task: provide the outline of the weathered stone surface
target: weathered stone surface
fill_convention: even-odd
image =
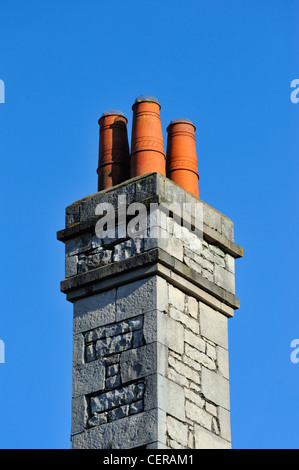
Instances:
[[[216,365],[214,361],[205,354],[201,352],[197,349],[187,344],[185,346],[185,353],[187,357],[198,363],[203,365],[208,368],[213,370],[216,369]]]
[[[107,378],[106,381],[106,389],[109,389],[119,387],[121,383],[120,374],[118,374]]]
[[[206,399],[217,405],[219,405],[228,410],[230,409],[229,384],[228,380],[223,377],[215,372],[208,369],[202,366],[201,380],[202,392]]]
[[[106,338],[98,340],[96,343],[96,353],[98,358],[108,355],[117,353],[128,349],[132,347],[133,332],[129,332],[121,335],[114,336],[110,336]]]
[[[189,401],[193,403],[198,407],[203,408],[205,403],[205,401],[200,394],[193,391],[189,388],[186,387],[184,391],[185,393],[185,398],[189,400]],[[207,410],[208,412],[208,408],[206,408]]]
[[[200,317],[201,335],[206,338],[223,347],[224,348],[228,349],[227,318],[223,315],[202,302],[200,302]]]
[[[231,429],[230,416],[230,412],[222,407],[218,407],[218,415],[220,426],[220,433],[221,437],[222,437],[228,441],[231,441]]]
[[[229,361],[228,350],[223,348],[219,346],[218,345],[216,349],[217,351],[217,361],[219,373],[224,377],[228,379],[229,379]]]
[[[162,311],[167,309],[167,285],[166,281],[158,276],[153,276],[119,287],[117,290],[116,317],[117,321],[139,315],[147,311],[158,309]]]
[[[235,260],[230,254],[226,254],[225,257],[225,261],[226,269],[232,273],[235,274]]]
[[[73,329],[74,333],[77,333],[91,330],[99,326],[115,322],[115,310],[116,290],[112,290],[86,297],[78,300],[74,302],[74,314]]]
[[[65,277],[67,278],[77,275],[78,256],[72,256],[70,257],[66,257],[65,260]]]
[[[83,364],[84,362],[84,339],[83,335],[79,333],[79,334],[73,336],[73,356],[72,354],[73,361],[73,365]]]
[[[184,396],[184,391],[182,387],[159,374],[152,374],[146,378],[145,384],[144,405],[145,410],[158,407],[159,409],[172,416],[184,421],[185,417]]]
[[[107,423],[108,419],[108,415],[107,413],[104,413],[96,415],[88,419],[88,427],[98,426],[103,424]]]
[[[230,448],[227,319],[239,305],[234,293],[234,259],[240,256],[241,250],[233,241],[233,223],[222,214],[195,198],[166,178],[156,174],[135,178],[126,183],[78,201],[66,210],[67,228],[58,234],[58,238],[66,242],[66,278],[61,284],[61,289],[74,304],[74,386],[72,444],[73,448],[131,448],[144,445],[148,448]],[[110,202],[118,212],[119,196],[127,198],[127,205],[133,201],[160,204],[154,226],[160,238],[149,238],[151,226],[139,237],[123,240],[117,232],[113,238],[100,239],[93,233],[98,216],[94,210],[99,202]],[[182,203],[200,204],[204,215],[203,234],[195,234],[185,227],[180,228],[175,217],[163,214],[171,201]],[[144,220],[151,221],[147,214]]]
[[[204,353],[206,349],[206,343],[202,338],[201,336],[195,334],[187,329],[186,328],[184,332],[185,338],[185,342],[198,350]]]
[[[157,348],[156,344],[152,343],[141,347],[125,351],[121,354],[120,363],[121,375],[122,383],[124,383],[144,377],[153,373],[157,370]]]
[[[185,311],[195,319],[197,320],[198,319],[199,311],[198,304],[199,304],[197,299],[193,297],[186,295],[185,298]]]
[[[184,329],[182,325],[160,311],[156,310],[157,311],[149,312],[145,313],[144,320],[144,336],[146,343],[149,343],[157,341],[162,344],[166,346],[170,349],[179,353],[183,353],[184,349]]]
[[[127,240],[116,245],[114,247],[113,261],[115,262],[117,261],[121,261],[129,258],[141,252],[143,248],[143,239],[137,238],[132,238],[128,240]]]
[[[235,279],[234,274],[228,271],[224,268],[216,264],[215,263],[214,274],[214,280],[215,284],[232,293],[233,295],[235,292]]]
[[[171,356],[169,356],[169,365],[175,369],[179,374],[183,376],[197,384],[200,383],[200,376],[198,371],[197,371],[185,364],[181,361]]]
[[[177,321],[182,323],[183,324],[189,329],[198,334],[199,332],[199,322],[193,318],[177,309],[177,308],[171,306],[169,309],[169,313],[170,317]]]
[[[207,429],[211,430],[212,426],[212,415],[211,415],[206,411],[202,408],[197,406],[197,405],[187,400],[186,403],[186,415],[190,420],[194,421],[202,426]]]
[[[141,383],[134,383],[136,384],[131,384],[118,389],[113,390],[103,393],[100,395],[91,397],[90,401],[92,414],[103,412],[123,405],[127,405],[142,398],[144,390],[144,385]]]
[[[102,360],[94,361],[89,363],[76,366],[73,369],[73,397],[76,397],[80,395],[86,395],[98,391],[103,390],[105,386],[105,367]]]
[[[86,422],[88,415],[87,406],[87,402],[85,397],[81,395],[72,399],[72,411],[71,428],[71,432],[74,433],[79,432],[84,430]]]
[[[119,364],[112,364],[112,365],[107,367],[106,372],[106,376],[108,377],[113,376],[119,373],[120,367],[119,369]]]
[[[169,304],[171,305],[181,312],[183,312],[185,307],[185,295],[183,291],[175,287],[171,284],[169,286]]]
[[[187,447],[188,443],[188,426],[184,423],[183,422],[176,419],[171,416],[167,416],[167,431],[171,439],[185,447]]]
[[[195,448],[198,449],[230,449],[231,447],[230,442],[227,441],[198,425],[195,425]]]
[[[139,400],[137,401],[132,403],[129,408],[129,414],[135,414],[140,412],[143,411],[143,400]]]
[[[151,443],[158,440],[160,426],[159,419],[160,414],[157,409],[139,413],[105,424],[87,429],[85,432],[73,436],[72,441],[72,447],[78,449],[129,449]]]

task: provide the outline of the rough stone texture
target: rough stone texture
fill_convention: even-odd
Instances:
[[[234,308],[238,308],[234,282],[235,258],[242,256],[242,249],[234,243],[234,230],[232,222],[225,216],[185,191],[166,178],[156,173],[136,178],[123,184],[77,201],[66,209],[66,228],[58,233],[58,238],[65,242],[65,278],[62,288],[74,305],[73,342],[72,448],[127,449],[143,446],[153,449],[231,448],[227,322]],[[120,236],[125,224],[112,236],[99,238],[96,232],[98,218],[96,206],[102,202],[113,204],[117,218],[130,203],[156,204],[156,210],[147,214],[142,221],[142,230],[133,238]],[[194,232],[195,221],[193,207],[195,201],[203,215],[202,225]],[[182,221],[182,227],[177,216],[183,204],[191,204]],[[174,201],[178,204],[169,212],[169,204]],[[133,228],[132,215],[128,219]]]

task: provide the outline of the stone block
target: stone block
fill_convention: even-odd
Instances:
[[[160,238],[158,241],[158,247],[159,247],[181,261],[183,261],[184,256],[183,253],[183,244],[181,240],[177,238],[171,237],[173,236],[168,236],[168,238]]]
[[[198,313],[199,309],[198,306],[198,302],[196,298],[186,295],[185,298],[185,309],[186,313],[190,314],[191,316],[197,320],[198,318]]]
[[[78,258],[75,254],[74,256],[66,257],[65,260],[65,277],[67,278],[77,275],[78,265]]]
[[[230,412],[222,407],[218,407],[218,416],[220,427],[220,433],[221,437],[222,437],[228,441],[231,441],[231,431]]]
[[[80,220],[80,207],[78,203],[74,203],[66,207],[65,212],[65,223],[66,227],[67,227],[79,222]]]
[[[90,232],[91,233],[84,233],[79,236],[69,239],[65,241],[65,254],[67,257],[77,255],[81,253],[83,253],[91,249],[91,243],[93,236],[94,235]]]
[[[210,414],[202,408],[197,406],[197,405],[187,400],[186,401],[186,415],[190,420],[199,424],[205,428],[211,430],[212,428],[212,415]]]
[[[121,378],[123,385],[127,382],[141,378],[154,373],[157,369],[157,346],[155,343],[151,343],[142,347],[125,351],[121,354],[120,361]]]
[[[229,384],[228,380],[223,377],[216,372],[208,369],[202,366],[201,378],[201,382],[202,392],[205,398],[215,404],[221,406],[229,411],[230,407]]]
[[[109,421],[117,420],[129,415],[129,405],[125,405],[123,406],[119,406],[121,407],[112,410],[108,412]]]
[[[178,310],[183,312],[184,311],[185,303],[185,295],[183,291],[175,287],[171,284],[169,284],[169,304],[173,306]]]
[[[185,346],[185,352],[186,356],[194,361],[199,364],[201,364],[208,368],[212,370],[216,370],[216,365],[215,361],[214,361],[204,353],[193,347],[186,343]]]
[[[159,374],[152,374],[145,379],[144,408],[145,410],[159,407],[158,408],[164,411],[165,413],[183,421],[185,420],[184,393],[184,389],[179,385],[164,377]]]
[[[85,427],[87,418],[88,417],[87,404],[86,398],[82,395],[72,399],[72,410],[71,429],[71,433],[74,433],[82,431]]]
[[[217,357],[217,362],[219,373],[224,377],[228,379],[229,379],[229,357],[228,350],[223,348],[219,346],[216,347]]]
[[[220,233],[222,233],[222,226],[221,213],[206,204],[204,204],[203,211],[204,223],[210,227]]]
[[[174,382],[182,387],[190,387],[190,383],[188,379],[184,376],[178,373],[174,368],[170,367],[169,366],[167,375],[168,379]]]
[[[87,429],[85,432],[73,436],[72,441],[72,449],[130,449],[139,446],[146,445],[159,440],[163,444],[165,444],[165,431],[164,434],[164,442],[160,439],[163,438],[163,432],[158,430],[164,425],[161,422],[161,414],[157,409],[135,414],[125,417],[120,420],[116,420],[109,423]],[[157,439],[159,435],[161,438]]]
[[[165,280],[158,276],[152,276],[122,286],[117,289],[116,316],[117,321],[132,317],[137,316],[147,311],[158,309],[162,311],[167,310],[167,284]]]
[[[200,384],[200,376],[198,371],[193,369],[194,368],[190,367],[182,362],[182,361],[170,356],[169,357],[169,365],[174,368],[176,372],[183,376],[192,381],[196,384]]]
[[[144,318],[144,331],[143,331],[145,342],[149,343],[157,341],[170,349],[179,353],[183,353],[184,349],[184,327],[179,323],[160,311],[156,310],[157,311],[149,312],[145,313]]]
[[[73,365],[83,364],[84,362],[84,339],[83,335],[79,333],[79,334],[73,336],[73,352],[72,357],[73,361]]]
[[[80,299],[75,301],[73,311],[74,315],[73,326],[73,330],[74,334],[94,329],[94,328],[111,323],[115,322],[115,311],[116,289],[107,291]]]
[[[218,265],[215,265],[214,272],[214,281],[216,285],[218,285],[229,292],[233,294],[235,293],[235,277],[233,273],[228,271],[224,268]]]
[[[135,414],[143,411],[143,400],[138,400],[130,405],[129,410],[129,414]]]
[[[228,340],[227,317],[202,302],[200,302],[199,310],[200,314],[200,323],[201,335],[211,341],[224,348],[228,349]]]
[[[135,237],[137,238],[131,238],[114,246],[113,262],[116,262],[124,260],[129,258],[132,256],[134,256],[142,251],[143,245],[143,240],[140,238]]]
[[[235,274],[235,259],[230,254],[226,254],[225,257],[225,265],[227,270],[232,273]]]
[[[197,350],[202,352],[205,353],[206,347],[206,342],[200,337],[202,336],[197,335],[190,331],[186,329],[184,333],[185,333],[185,341],[187,344],[192,346],[192,347],[197,349]]]
[[[231,449],[231,444],[227,441],[200,426],[201,425],[195,425],[194,430],[195,428],[195,449]]]
[[[123,405],[127,405],[132,403],[138,400],[143,392],[143,388],[138,385],[141,385],[136,383],[134,384],[130,384],[121,388],[116,389],[105,392],[100,395],[91,397],[90,402],[91,410],[92,414],[104,412],[118,407]]]
[[[171,416],[167,416],[167,432],[171,439],[185,447],[187,447],[188,441],[188,426],[184,423],[176,419]]]
[[[120,378],[120,374],[118,374],[110,377],[106,378],[106,389],[110,389],[115,388],[120,386],[121,382]]]
[[[80,395],[85,395],[99,391],[104,390],[105,384],[105,367],[103,361],[99,360],[84,364],[73,367],[73,397],[76,397]]]
[[[232,221],[226,217],[222,215],[222,234],[229,239],[229,240],[234,241],[234,225]]]
[[[174,307],[171,306],[169,309],[169,314],[171,318],[177,321],[182,323],[185,327],[189,329],[193,332],[197,334],[199,333],[199,322],[193,318]]]
[[[113,336],[98,340],[96,343],[96,354],[98,358],[104,357],[104,356],[117,353],[124,351],[132,347],[133,332],[129,332],[122,335]]]
[[[196,392],[188,388],[185,388],[184,393],[185,391],[185,398],[197,406],[197,407],[202,408],[204,407],[205,401],[202,397],[198,391],[196,394]]]

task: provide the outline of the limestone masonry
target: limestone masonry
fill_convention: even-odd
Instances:
[[[73,374],[71,448],[126,449],[142,448],[152,449],[182,449],[231,448],[228,340],[228,320],[239,307],[239,300],[235,295],[235,259],[242,256],[242,248],[234,243],[234,228],[231,220],[159,173],[150,173],[135,178],[77,201],[66,208],[66,227],[57,234],[58,239],[65,243],[65,278],[61,283],[61,290],[73,305]],[[125,195],[127,206],[133,202],[142,203],[147,207],[152,203],[159,204],[156,220],[156,238],[149,235],[150,219],[149,214],[146,232],[134,238],[119,238],[117,231],[113,238],[96,236],[96,224],[100,217],[95,211],[99,203],[112,203],[118,218],[119,214],[118,198]],[[163,208],[172,202],[202,204],[203,218],[202,233],[180,226],[174,213],[166,214]],[[196,221],[191,216],[192,228]]]

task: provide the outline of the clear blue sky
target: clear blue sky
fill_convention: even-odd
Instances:
[[[240,298],[241,307],[229,322],[232,440],[233,448],[299,448],[298,426],[299,416],[299,365],[290,361],[290,342],[299,336],[298,305],[298,134],[299,104],[290,102],[291,81],[299,77],[298,1],[292,0],[210,1],[144,0],[26,1],[2,0],[0,8],[0,78],[5,82],[5,103],[0,105],[1,192],[1,283],[0,338],[5,342],[5,363],[0,365],[0,448],[70,448],[72,323],[72,306],[60,291],[59,283],[64,277],[64,245],[56,240],[56,231],[64,228],[64,207],[97,190],[98,117],[107,109],[120,109],[127,117],[130,134],[132,115],[131,105],[139,94],[153,94],[162,104],[161,116],[165,142],[167,125],[174,117],[183,116],[192,120],[197,128],[196,132],[201,198],[235,221],[235,242],[244,247],[244,258],[236,262],[236,295]]]

